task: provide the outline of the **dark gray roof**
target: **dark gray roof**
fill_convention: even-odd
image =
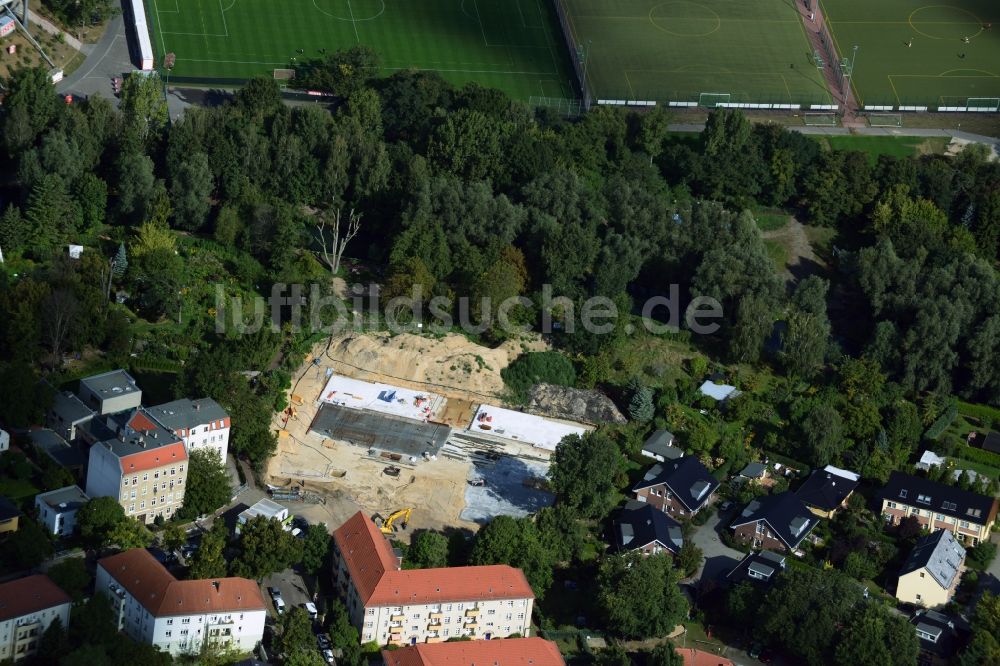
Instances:
[[[683,544],[681,525],[665,513],[646,503],[635,501],[629,501],[619,515],[613,522],[613,530],[614,546],[621,551],[634,550],[655,542],[674,553],[678,553]]]
[[[664,457],[666,459],[675,459],[683,457],[684,453],[681,449],[672,445],[675,436],[667,430],[657,430],[649,436],[643,445],[642,450]]]
[[[323,403],[310,426],[310,430],[339,441],[344,441],[359,446],[397,453],[409,457],[421,457],[425,451],[436,456],[451,435],[451,428],[442,424],[428,423],[331,404]]]
[[[726,575],[727,580],[734,584],[744,581],[749,581],[756,584],[769,585],[773,583],[777,574],[786,569],[785,556],[764,550],[759,552],[751,552],[745,556],[735,568]]]
[[[36,496],[36,500],[41,500],[55,510],[62,511],[68,511],[78,509],[90,499],[77,485],[71,485],[66,487],[40,494]]]
[[[633,491],[664,484],[689,511],[696,511],[704,505],[719,485],[719,481],[712,476],[704,465],[695,456],[687,456],[682,458],[671,460],[655,465],[645,474],[644,479],[633,487]]]
[[[826,511],[832,511],[842,504],[857,487],[860,481],[837,474],[826,469],[821,469],[814,471],[796,493],[805,504]]]
[[[740,473],[740,475],[752,479],[762,478],[767,470],[768,469],[766,465],[759,462],[750,462]]]
[[[969,628],[966,622],[956,617],[948,616],[934,610],[923,610],[917,612],[910,621],[918,638],[921,651],[932,653],[946,660],[951,658],[958,652],[969,633]]]
[[[149,413],[161,424],[170,430],[175,431],[182,429],[186,430],[204,424],[229,418],[228,414],[214,399],[206,398],[195,400],[185,398],[179,400],[148,408]]]
[[[762,520],[770,526],[771,530],[790,550],[794,550],[815,527],[818,520],[800,499],[791,492],[784,492],[776,495],[760,497],[751,501],[736,520],[731,524],[732,528]]]
[[[102,437],[99,443],[107,448],[119,458],[179,442],[178,437],[151,418],[147,411],[142,407],[93,419],[92,424],[103,424],[105,431],[100,434],[112,433],[110,437]]]
[[[919,539],[900,571],[900,576],[925,568],[934,580],[944,589],[950,588],[958,574],[966,553],[965,549],[957,542],[951,532],[947,530],[939,530]]]
[[[81,386],[85,386],[90,390],[103,399],[115,397],[133,392],[140,391],[135,381],[125,370],[119,369],[89,377],[80,380]]]
[[[65,423],[78,423],[94,416],[94,411],[88,407],[74,395],[68,392],[63,392],[55,394],[51,410],[52,412],[60,417]]]
[[[49,429],[34,429],[28,432],[33,445],[39,450],[43,452],[59,464],[68,468],[85,466],[87,458],[79,446],[69,443],[57,433]]]
[[[1000,432],[992,431],[983,438],[982,449],[992,452],[1000,454]]]
[[[900,472],[895,471],[890,474],[888,482],[881,493],[884,499],[897,502],[980,524],[987,524],[995,518],[997,499]]]
[[[17,506],[11,501],[5,497],[0,496],[0,520],[7,520],[19,516],[20,512]]]

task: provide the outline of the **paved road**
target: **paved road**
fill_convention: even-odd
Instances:
[[[719,534],[720,529],[725,529],[732,520],[735,509],[731,508],[721,516],[718,512],[703,525],[697,528],[691,541],[702,550],[705,561],[693,578],[700,581],[704,576],[712,577],[723,575],[733,568],[744,557],[743,553],[727,546],[721,541]]]
[[[57,90],[61,95],[70,94],[82,97],[98,94],[107,98],[117,106],[117,99],[112,92],[111,79],[134,69],[130,57],[123,18],[119,15],[109,20],[108,25],[102,38],[95,45],[87,45],[91,50],[81,66],[57,85]]]
[[[862,127],[858,128],[836,127],[790,126],[784,128],[807,135],[828,136],[861,135],[868,136],[899,136],[952,137],[993,146],[995,151],[1000,152],[1000,139],[992,137],[955,130],[943,129],[908,128],[904,129],[894,128]],[[684,132],[699,133],[704,130],[705,124],[689,123],[669,124],[668,130],[672,132]]]

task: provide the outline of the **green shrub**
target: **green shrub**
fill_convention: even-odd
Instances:
[[[924,435],[927,440],[937,440],[941,435],[952,423],[958,414],[958,410],[957,405],[953,402],[948,407],[931,425],[926,431]]]
[[[995,408],[987,405],[975,404],[958,401],[958,411],[963,415],[973,417],[982,420],[987,420],[993,424],[1000,424],[1000,409]]]
[[[956,447],[954,457],[959,458],[973,462],[1000,468],[1000,455],[986,450],[964,444]]]
[[[532,352],[524,354],[515,359],[509,366],[501,371],[501,376],[517,402],[527,403],[532,386],[541,383],[554,384],[564,386],[574,386],[576,379],[576,373],[571,361],[559,352],[550,351],[546,352]]]

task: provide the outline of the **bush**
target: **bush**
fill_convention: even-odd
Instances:
[[[573,386],[576,380],[576,373],[571,361],[559,352],[551,351],[547,352],[532,352],[524,354],[515,359],[509,366],[501,371],[501,376],[517,402],[524,403],[528,401],[531,389],[537,384],[542,383],[554,384],[564,386]]]
[[[984,541],[967,551],[967,563],[971,569],[984,570],[988,568],[997,555],[997,545],[991,541]]]
[[[716,506],[709,506],[704,508],[693,517],[691,521],[694,525],[699,526],[706,524],[711,517],[716,513]]]
[[[973,447],[966,444],[955,448],[954,457],[969,461],[1000,468],[1000,455],[983,449]]]
[[[947,408],[931,425],[926,431],[924,435],[926,439],[934,441],[938,439],[941,435],[951,424],[958,415],[958,410],[956,405],[953,401]]]
[[[1000,409],[995,408],[987,405],[973,404],[960,401],[957,403],[959,412],[964,415],[976,418],[982,421],[988,421],[991,423],[1000,423]]]

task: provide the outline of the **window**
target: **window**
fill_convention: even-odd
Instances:
[[[135,505],[136,504],[132,503],[129,508],[129,512],[134,513],[135,511]]]
[[[143,476],[143,481],[148,481],[148,473],[144,473]]]
[[[908,492],[906,489],[902,489],[899,493],[899,497],[904,499],[907,498]]]
[[[916,596],[916,600],[920,601],[921,599],[922,601],[922,595],[918,594]]]
[[[960,523],[960,527],[965,529],[969,529],[971,524],[967,521],[961,521]]]
[[[887,502],[887,508],[895,509],[897,508],[897,504],[894,502],[890,502]]]
[[[168,619],[166,623],[168,625],[172,625],[173,623],[173,619]]]
[[[128,491],[123,491],[121,495],[121,500],[123,501],[128,499]],[[45,515],[47,516],[47,511],[45,511]]]
[[[182,636],[184,636],[188,635],[188,631],[187,629],[182,629],[180,632],[181,637]]]
[[[945,501],[944,500],[942,507],[945,510],[949,510],[953,511],[957,509],[957,504],[953,502]]]
[[[921,578],[925,578],[925,572],[920,572],[919,577]]]
[[[172,636],[172,631],[166,631],[165,634],[166,637],[169,638]]]
[[[152,491],[154,494],[157,493],[158,489],[158,484],[153,483]]]
[[[132,485],[136,485],[138,481],[138,477],[137,476],[133,476],[132,479]]]
[[[375,613],[375,609],[373,608],[371,608],[367,610],[367,614],[372,617]]]
[[[145,502],[143,501],[142,503],[141,501],[139,507],[141,511],[145,509]]]
[[[190,618],[186,618],[182,619],[182,624],[189,624],[190,622]]]
[[[153,499],[152,497],[150,504],[151,506],[155,506],[157,501],[155,497]]]
[[[171,467],[170,471],[170,475],[175,475],[176,473],[176,469],[175,467]]]
[[[132,490],[130,494],[130,499],[133,499],[133,501],[136,497],[136,491],[134,490]]]
[[[918,494],[917,501],[918,503],[929,504],[931,503],[931,496],[928,495]]]

